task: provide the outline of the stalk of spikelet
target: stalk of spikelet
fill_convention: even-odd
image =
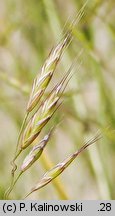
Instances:
[[[9,195],[12,191],[14,187],[21,175],[35,163],[35,161],[37,161],[40,157],[42,155],[43,151],[45,148],[52,134],[52,132],[54,129],[54,127],[52,128],[51,129],[47,135],[45,135],[43,139],[37,144],[33,147],[29,153],[25,158],[21,166],[20,171],[18,175],[15,180],[16,181],[13,181],[9,189],[6,191],[5,198],[8,198]]]
[[[42,104],[41,105],[36,112],[30,119],[22,135],[20,147],[21,150],[25,149],[37,138],[39,134],[42,130],[45,125],[46,125],[53,115],[57,109],[59,105],[59,103],[58,103],[67,84],[68,82],[69,76],[71,72],[71,69],[68,70],[68,71],[62,79],[53,89]]]
[[[74,162],[75,158],[89,146],[96,142],[97,141],[101,138],[101,134],[99,133],[97,134],[93,137],[93,138],[86,142],[85,143],[81,148],[67,158],[61,162],[59,163],[50,170],[44,174],[43,178],[37,183],[25,197],[25,198],[29,196],[29,195],[43,187],[49,183],[63,172],[72,162],[73,160]]]
[[[54,130],[54,126],[53,128],[52,127],[48,134],[44,136],[44,137],[39,143],[32,147],[31,151],[28,154],[25,158],[20,168],[20,172],[16,180],[15,181],[13,187],[17,181],[22,174],[23,173],[33,165],[41,156],[46,146],[47,145],[52,134],[53,129]]]

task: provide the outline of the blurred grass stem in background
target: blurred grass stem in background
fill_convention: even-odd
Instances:
[[[115,163],[115,133],[113,132],[115,127],[115,111],[114,107],[115,101],[114,87],[115,73],[114,58],[115,48],[114,44],[115,38],[115,26],[113,21],[115,18],[115,2],[111,0],[109,1],[104,0],[82,1],[73,0],[64,2],[59,0],[55,1],[51,0],[33,1],[28,0],[28,5],[22,0],[13,1],[12,3],[8,0],[6,4],[5,0],[0,2],[0,56],[1,60],[0,65],[0,83],[1,87],[0,98],[0,118],[2,123],[0,127],[1,132],[0,149],[1,167],[0,171],[1,179],[0,196],[3,200],[3,195],[8,184],[10,167],[9,162],[11,160],[14,149],[19,128],[21,128],[14,157],[13,165],[11,185],[12,194],[10,194],[9,199],[20,199],[29,190],[36,179],[40,179],[43,172],[47,172],[66,156],[75,149],[79,149],[84,138],[94,133],[99,127],[103,133],[105,127],[111,124],[111,129],[104,132],[103,139],[99,140],[100,145],[96,145],[87,151],[77,159],[78,165],[76,174],[76,165],[74,164],[60,177],[56,178],[46,187],[39,191],[39,199],[77,199],[95,199],[115,199],[115,189],[114,185],[115,179],[115,174],[114,167],[111,165]],[[31,121],[41,103],[47,102],[44,106],[46,116],[46,105],[50,108],[50,113],[57,99],[50,104],[49,96],[51,91],[54,87],[62,78],[66,71],[80,51],[84,50],[73,68],[75,72],[71,79],[68,83],[66,92],[62,92],[61,100],[62,106],[55,113],[49,122],[44,118],[42,122],[38,122],[44,126],[42,131],[35,140],[32,133],[39,129],[36,121],[35,124]],[[38,149],[38,156],[42,149],[37,148],[34,152],[34,146],[36,146],[50,130],[52,125],[56,125],[63,117],[63,121],[54,136],[50,139],[50,143],[46,146],[40,159],[34,166],[30,167],[25,175],[21,177],[16,187],[12,188],[20,174],[20,168],[21,164],[28,167],[32,163],[25,157],[31,157]],[[29,134],[33,136],[28,142],[33,141],[30,145],[26,146]],[[33,193],[31,197],[38,200],[38,193]],[[61,43],[63,43],[62,52],[58,53]],[[24,113],[25,109],[27,117],[23,122]],[[33,81],[33,92],[31,92],[31,87]],[[68,39],[63,42],[68,33]],[[38,120],[38,114],[33,120]],[[81,66],[78,73],[78,68],[77,64]],[[19,169],[14,172],[16,165]],[[80,65],[78,60],[83,61]],[[28,98],[30,92],[33,94]],[[24,130],[29,129],[28,133]],[[44,127],[45,120],[47,124]],[[46,58],[45,65],[43,63]],[[24,158],[27,159],[24,163]]]

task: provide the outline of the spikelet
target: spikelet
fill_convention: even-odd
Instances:
[[[40,107],[37,111],[31,118],[28,123],[22,135],[20,148],[23,149],[27,148],[32,142],[36,139],[43,128],[48,122],[51,118],[55,112],[59,105],[58,102],[60,99],[65,88],[67,84],[67,79],[69,76],[71,71],[70,68],[63,78],[53,89]]]
[[[29,101],[27,107],[27,111],[28,113],[32,111],[38,103],[43,95],[45,90],[47,87],[50,81],[58,63],[62,54],[65,49],[69,44],[72,40],[72,34],[74,27],[78,24],[80,20],[83,16],[84,12],[84,8],[85,8],[87,4],[87,0],[85,3],[79,11],[75,16],[75,17],[69,26],[67,30],[63,36],[62,40],[57,44],[57,46],[52,49],[41,70],[41,72],[40,77],[38,73],[37,77],[34,80],[31,94],[30,95]]]
[[[33,147],[29,154],[27,155],[23,162],[21,166],[21,171],[23,172],[25,171],[33,165],[35,161],[39,159],[43,151],[51,136],[52,130],[54,129],[51,129],[49,133],[46,135],[44,137],[40,142],[41,143],[39,143]]]
[[[71,37],[69,32],[68,32],[65,37],[66,38],[62,39],[60,43],[55,47],[51,51],[48,58],[46,60],[41,70],[41,74],[39,78],[39,74],[38,74],[33,83],[32,91],[30,97],[27,107],[27,112],[31,112],[33,110],[40,100],[51,79],[54,72],[62,54],[64,50],[68,45]]]
[[[32,193],[38,190],[43,187],[49,183],[63,172],[72,162],[75,158],[89,146],[91,145],[101,138],[101,134],[99,133],[100,134],[96,134],[93,138],[88,141],[77,151],[61,162],[59,163],[50,170],[44,174],[43,178],[35,185],[36,186],[32,188],[31,192],[27,194],[25,198],[29,196]]]

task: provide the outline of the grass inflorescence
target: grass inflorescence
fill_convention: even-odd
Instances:
[[[21,31],[24,47],[17,51],[20,56],[14,66],[16,73],[10,75],[11,72],[5,73],[7,66],[2,65],[0,73],[0,78],[4,81],[3,88],[7,87],[0,96],[1,104],[9,114],[20,130],[17,140],[15,152],[10,165],[12,165],[10,186],[5,193],[4,199],[10,199],[14,198],[14,192],[18,187],[17,183],[19,179],[24,189],[23,183],[26,173],[32,174],[32,180],[31,184],[27,183],[25,190],[29,191],[24,193],[20,191],[19,197],[27,197],[37,191],[43,195],[40,189],[48,185],[54,185],[55,190],[60,199],[69,199],[70,195],[67,190],[71,186],[73,191],[76,186],[68,183],[71,175],[65,180],[65,185],[60,178],[61,173],[80,155],[82,161],[80,170],[82,177],[80,182],[76,173],[75,181],[78,181],[77,189],[78,195],[83,181],[84,170],[88,180],[85,184],[92,185],[91,190],[95,184],[98,190],[94,191],[94,197],[110,199],[114,197],[114,172],[110,172],[110,166],[113,159],[112,155],[114,151],[114,130],[104,130],[109,123],[114,128],[115,123],[114,119],[115,113],[113,107],[114,102],[113,91],[113,81],[114,73],[111,65],[112,57],[110,63],[107,62],[108,55],[113,56],[110,46],[115,38],[113,25],[111,22],[113,2],[108,3],[99,0],[94,3],[86,1],[81,8],[81,1],[69,4],[79,12],[75,11],[74,16],[69,18],[63,28],[60,24],[64,16],[57,16],[62,14],[63,9],[63,2],[48,1],[44,0],[39,2],[35,7],[34,2],[29,3],[28,9],[36,13],[29,13],[29,11],[24,11],[24,15],[29,14],[23,21]],[[103,138],[104,142],[100,141],[102,145],[96,146],[82,156],[82,152],[88,147],[102,138],[101,133],[96,134],[86,142],[83,142],[83,138],[96,130],[101,127],[104,135]],[[58,142],[54,149],[54,131],[60,119],[64,115],[57,137]],[[40,178],[31,190],[31,185],[34,181],[34,171],[37,179],[41,177],[41,171],[38,175],[38,168],[39,164],[46,171],[42,178]],[[10,31],[11,27],[5,30],[10,39],[13,37],[14,45],[16,49],[18,30],[13,36]],[[4,42],[3,59],[5,49],[8,49],[6,53],[6,59],[7,59],[9,47],[12,46],[11,40],[7,48],[7,36]],[[76,79],[80,64],[78,60],[79,56],[86,59],[80,68],[79,79]],[[76,148],[73,153],[68,157],[64,156],[69,146]],[[26,102],[25,115],[24,117],[21,99],[23,94],[23,100],[25,105],[25,99],[28,94],[28,101]],[[17,110],[11,99],[16,94],[15,98],[21,97],[17,102]],[[42,65],[41,69],[36,74],[32,75],[33,67],[35,72],[38,64]],[[105,40],[97,39],[104,33]],[[111,17],[105,17],[103,8]],[[53,47],[50,51],[48,57],[46,54],[48,48]],[[79,149],[75,146],[80,144],[84,144]],[[69,92],[65,92],[67,86],[69,86]],[[46,191],[47,197],[51,197],[47,193],[47,186]],[[59,12],[57,6],[61,5]],[[40,19],[40,14],[45,15]],[[56,165],[56,160],[61,161]],[[103,30],[103,24],[107,31]],[[50,44],[46,44],[49,38]],[[65,139],[63,139],[63,133],[65,133]],[[27,61],[29,55],[31,60]],[[61,136],[62,143],[59,144]],[[13,65],[9,58],[10,65]],[[52,41],[55,46],[52,47]],[[33,80],[32,88],[30,86]],[[44,65],[42,63],[45,58]],[[60,159],[65,157],[65,160]],[[64,175],[67,175],[68,170]],[[81,53],[81,46],[83,51]],[[22,123],[20,128],[20,121]],[[103,142],[105,145],[103,149]]]

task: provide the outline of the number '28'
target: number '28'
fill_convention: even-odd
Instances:
[[[99,211],[111,211],[111,203],[100,203],[100,207],[101,207]]]

